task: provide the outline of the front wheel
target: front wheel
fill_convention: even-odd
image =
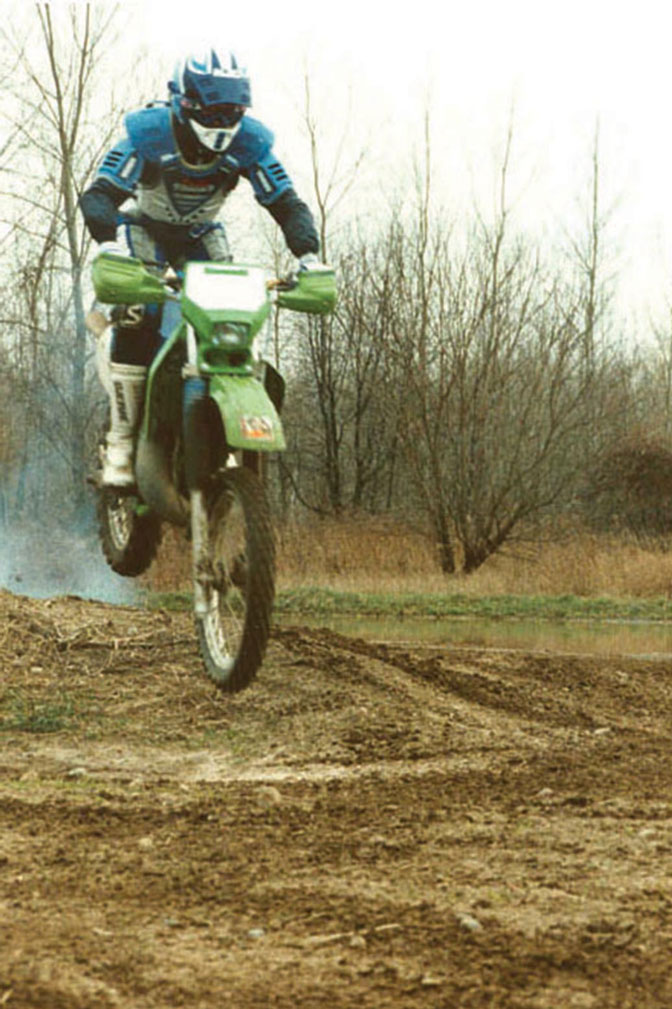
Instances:
[[[262,663],[269,635],[274,592],[274,540],[269,510],[263,485],[252,470],[243,467],[228,469],[208,503],[209,565],[200,586],[207,598],[207,611],[195,617],[199,646],[208,675],[225,691],[233,693],[248,686]]]

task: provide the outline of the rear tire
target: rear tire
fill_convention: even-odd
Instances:
[[[98,493],[97,507],[98,529],[104,555],[110,567],[117,573],[124,576],[135,577],[147,570],[156,555],[162,533],[160,520],[153,512],[138,513],[139,500],[136,496],[103,486]]]
[[[142,506],[139,498],[125,489],[111,487],[101,484],[107,434],[110,424],[109,407],[104,423],[99,432],[91,482],[96,486],[96,508],[98,531],[103,553],[108,564],[115,572],[123,576],[135,577],[147,570],[156,555],[162,536],[161,520],[156,514],[146,509],[140,510]]]
[[[227,470],[208,504],[210,562],[212,581],[207,590],[209,608],[206,616],[197,616],[196,625],[200,651],[209,677],[224,691],[232,693],[242,690],[250,684],[263,660],[269,635],[274,594],[274,539],[268,506],[262,483],[252,470],[243,467]]]

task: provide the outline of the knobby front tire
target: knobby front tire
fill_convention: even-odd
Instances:
[[[232,693],[242,690],[250,684],[262,663],[269,636],[274,595],[275,547],[270,514],[263,485],[258,476],[247,467],[227,469],[208,504],[209,547],[212,581],[207,592],[208,610],[205,616],[196,615],[196,625],[199,647],[208,675],[222,690]]]

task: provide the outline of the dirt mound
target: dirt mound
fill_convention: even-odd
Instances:
[[[547,1009],[670,1007],[672,773],[668,757],[672,694],[669,664],[662,661],[379,644],[303,627],[276,628],[265,665],[252,689],[232,698],[219,694],[202,673],[189,614],[158,613],[67,598],[35,601],[0,592],[0,824],[0,1004],[11,1007],[260,1007],[505,1007]]]

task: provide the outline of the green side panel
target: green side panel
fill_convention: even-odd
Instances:
[[[327,314],[332,312],[335,307],[337,296],[336,280],[334,270],[327,267],[321,267],[315,269],[300,271],[297,276],[297,284],[288,290],[278,289],[277,304],[281,307],[312,314]]]
[[[99,301],[110,304],[130,304],[163,303],[166,298],[166,291],[159,278],[150,273],[139,259],[123,257],[108,253],[102,253],[97,256],[92,265],[92,279],[96,295]]]
[[[221,412],[228,444],[231,448],[268,452],[285,450],[286,444],[280,418],[261,381],[254,376],[219,375],[209,378],[209,393]]]

